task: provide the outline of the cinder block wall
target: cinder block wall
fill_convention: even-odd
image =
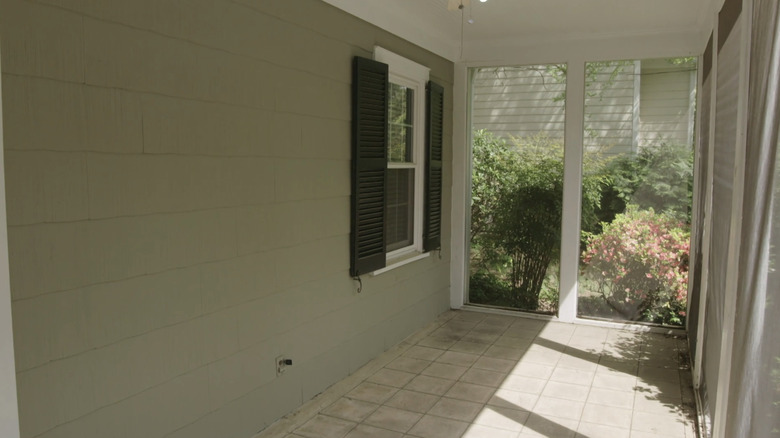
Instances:
[[[0,0],[0,47],[13,318],[22,437],[248,437],[350,373],[448,308],[449,299],[449,221],[444,221],[444,253],[365,280],[361,295],[348,274],[351,58],[355,55],[370,56],[375,43],[430,67],[434,79],[445,85],[445,170],[451,158],[452,64],[317,0],[39,0]],[[277,378],[273,358],[283,354],[294,359],[294,367]],[[446,172],[444,211],[449,211],[451,173]]]

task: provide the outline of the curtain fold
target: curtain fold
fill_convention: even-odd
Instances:
[[[753,8],[750,66],[745,174],[736,320],[726,430],[726,437],[780,437],[780,276],[777,256],[780,245],[780,170],[777,153],[780,110],[780,29],[778,23],[780,9],[777,0],[755,0]]]

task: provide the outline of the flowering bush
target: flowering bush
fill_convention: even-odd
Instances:
[[[587,276],[596,284],[596,291],[612,309],[626,319],[677,325],[684,324],[687,301],[688,267],[690,233],[685,225],[667,213],[655,213],[653,209],[640,210],[635,206],[629,206],[625,212],[616,216],[613,222],[603,225],[603,233],[596,235],[587,235],[586,246],[582,259]]]

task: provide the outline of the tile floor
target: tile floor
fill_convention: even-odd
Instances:
[[[498,438],[552,437],[557,438],[695,438],[694,405],[690,374],[687,364],[687,346],[685,338],[581,325],[575,325],[469,311],[449,311],[434,322],[261,433],[257,438],[393,438],[410,437],[433,438],[481,437]]]

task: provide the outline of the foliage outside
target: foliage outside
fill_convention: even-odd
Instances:
[[[642,211],[635,205],[629,205],[625,213],[618,214],[611,223],[605,224],[601,233],[588,235],[586,249],[582,256],[582,262],[595,286],[590,292],[596,292],[610,308],[624,319],[629,320],[678,325],[683,325],[687,303],[688,265],[690,234],[686,225],[668,213],[657,213],[651,208]],[[592,314],[588,316],[608,316]]]
[[[687,296],[687,270],[689,245],[690,189],[692,182],[692,152],[685,146],[661,144],[636,153],[607,159],[598,154],[586,154],[583,166],[582,208],[583,288],[587,293],[580,300],[580,314],[677,325],[684,324]],[[473,165],[472,176],[470,302],[552,313],[557,309],[558,279],[556,270],[559,257],[562,210],[563,152],[561,141],[541,135],[515,140],[510,144],[487,131],[481,130],[474,133]]]
[[[559,259],[562,206],[563,164],[563,148],[560,141],[543,135],[519,139],[510,144],[487,131],[481,130],[474,133],[474,164],[472,174],[471,238],[472,256],[471,302],[486,303],[535,311],[554,312],[557,308],[557,276],[547,271]],[[584,185],[583,208],[595,221],[602,178],[595,172],[586,172]]]

